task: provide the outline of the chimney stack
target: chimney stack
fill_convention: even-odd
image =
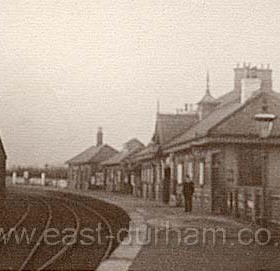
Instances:
[[[103,136],[102,127],[100,127],[98,128],[97,137],[97,146],[99,146],[103,145]]]
[[[237,67],[234,69],[234,90],[240,93],[242,92],[242,83],[243,79],[250,78],[259,78],[261,81],[261,85],[260,87],[262,91],[267,91],[267,92],[272,90],[272,70],[271,70],[269,65],[265,67],[262,63],[260,67],[254,66],[256,67],[252,67],[250,63],[248,64],[244,63],[242,68],[241,66]]]
[[[246,78],[243,78],[241,81],[241,103],[243,103],[247,101],[252,96],[254,92],[261,89],[262,80],[260,78],[254,77],[250,77]]]

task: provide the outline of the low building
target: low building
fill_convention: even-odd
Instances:
[[[144,144],[137,139],[133,138],[124,144],[122,151],[115,155],[109,159],[102,163],[104,170],[106,178],[106,189],[109,191],[113,191],[131,194],[134,193],[135,187],[134,175],[132,170],[130,158],[135,154],[142,150],[145,147]]]
[[[133,157],[133,161],[135,178],[136,196],[146,198],[162,201],[168,203],[169,201],[169,185],[165,182],[163,182],[163,177],[168,175],[169,168],[166,168],[163,162],[162,147],[181,133],[188,129],[198,121],[198,114],[189,107],[185,106],[187,110],[183,112],[177,112],[177,114],[163,114],[158,112],[156,120],[155,131],[149,145]]]
[[[68,165],[68,178],[70,181],[70,186],[76,189],[93,189],[100,188],[104,186],[105,177],[102,168],[101,163],[106,160],[112,157],[119,152],[107,144],[103,144],[103,135],[102,130],[103,129],[99,128],[97,134],[97,144],[89,148],[66,162]]]
[[[215,99],[211,96],[208,83],[206,94],[198,105],[199,122],[171,141],[163,146],[162,155],[165,165],[169,167],[170,174],[162,180],[169,189],[169,198],[176,198],[178,206],[182,203],[181,186],[182,176],[189,174],[195,183],[195,189],[194,202],[197,209],[205,213],[232,214],[255,220],[263,219],[265,215],[271,220],[280,220],[279,206],[280,192],[280,173],[279,169],[280,159],[280,95],[272,90],[272,71],[268,68],[258,68],[245,65],[234,69],[234,90],[219,98]],[[261,114],[265,116],[273,116],[277,118],[273,121],[268,121],[268,117],[262,122],[256,120],[256,116]]]

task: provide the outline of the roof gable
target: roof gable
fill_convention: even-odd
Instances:
[[[196,114],[158,114],[157,117],[155,133],[154,132],[153,140],[160,145],[164,144],[171,140],[175,137],[177,136],[193,125],[198,121],[198,115]]]
[[[128,141],[129,142],[124,143],[124,149],[129,150],[134,150],[136,148],[144,147],[144,144],[136,138],[134,138]]]
[[[150,144],[140,151],[133,155],[133,159],[136,161],[144,159],[148,159],[153,156],[158,152],[160,146],[165,144],[170,141],[177,136],[181,134],[195,124],[198,120],[198,114],[159,114],[158,112],[157,117],[155,131]]]
[[[119,164],[123,162],[127,159],[128,159],[133,155],[139,152],[145,148],[145,145],[139,141],[140,140],[134,138],[126,143],[124,145],[125,148],[123,150],[112,157],[106,160],[101,164],[105,166],[115,165]]]

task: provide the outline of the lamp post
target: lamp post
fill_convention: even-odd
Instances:
[[[267,177],[266,173],[267,167],[267,151],[264,144],[264,139],[268,138],[271,134],[273,127],[273,122],[276,118],[277,117],[273,114],[265,113],[259,113],[254,116],[254,119],[260,123],[260,133],[259,135],[261,139],[261,148],[262,168],[262,202],[263,206],[262,219],[262,225],[266,227],[267,221],[267,214],[266,197]]]

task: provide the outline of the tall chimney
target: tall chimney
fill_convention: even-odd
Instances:
[[[269,66],[265,68],[264,65],[261,65],[261,68],[255,67],[250,67],[246,64],[244,64],[243,67],[238,67],[234,69],[234,88],[237,92],[241,93],[242,85],[242,81],[244,78],[253,77],[261,79],[261,90],[264,91],[271,91],[272,89],[272,71]]]
[[[103,143],[103,136],[102,127],[100,127],[98,128],[97,137],[97,146],[101,146]]]
[[[262,81],[260,78],[255,78],[249,77],[241,80],[241,103],[243,103],[247,101],[251,96],[252,98],[252,94],[256,91],[261,89]]]

